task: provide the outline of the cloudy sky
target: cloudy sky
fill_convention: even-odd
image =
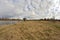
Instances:
[[[60,2],[59,4],[60,1],[58,0],[0,0],[0,18],[24,18],[24,17],[33,19],[34,17],[35,19],[42,18],[52,18],[54,15],[56,19],[60,19]]]

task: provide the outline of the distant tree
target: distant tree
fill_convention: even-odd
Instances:
[[[23,21],[26,21],[26,18],[23,18]]]

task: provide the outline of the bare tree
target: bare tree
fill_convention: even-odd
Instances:
[[[52,15],[52,19],[55,20],[55,12],[53,10]]]

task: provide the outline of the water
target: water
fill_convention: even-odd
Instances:
[[[14,24],[18,21],[0,21],[0,25],[5,25]]]

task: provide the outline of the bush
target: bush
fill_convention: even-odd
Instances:
[[[26,18],[23,18],[23,21],[26,21]]]

